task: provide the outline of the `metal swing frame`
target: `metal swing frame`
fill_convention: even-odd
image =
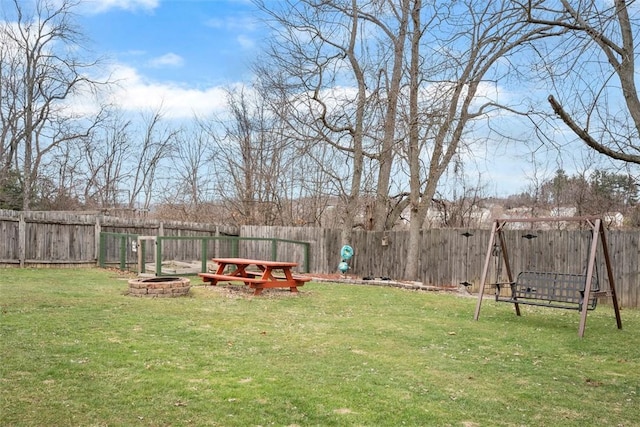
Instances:
[[[554,218],[542,218],[498,219],[494,220],[483,269],[480,281],[480,286],[474,319],[478,321],[487,278],[489,271],[493,249],[497,241],[500,247],[500,251],[509,283],[514,284],[515,280],[512,269],[503,230],[508,223],[569,222],[581,222],[589,225],[591,229],[591,242],[588,255],[583,298],[585,302],[596,297],[611,296],[618,329],[622,329],[622,324],[606,237],[606,231],[601,219],[597,217],[558,217]],[[592,278],[596,268],[596,258],[598,247],[598,242],[600,242],[606,266],[609,290],[596,292],[592,291]],[[586,325],[587,313],[589,309],[589,304],[585,303],[580,305],[579,309],[581,316],[578,332],[579,337],[583,337]],[[521,316],[520,305],[527,302],[519,302],[517,298],[507,300],[514,304],[516,315]]]

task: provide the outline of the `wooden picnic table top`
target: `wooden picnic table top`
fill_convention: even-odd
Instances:
[[[248,266],[249,265],[254,265],[275,268],[286,268],[295,267],[299,264],[297,262],[275,261],[253,259],[241,258],[214,258],[211,260],[219,264],[223,264],[227,265],[231,264]]]

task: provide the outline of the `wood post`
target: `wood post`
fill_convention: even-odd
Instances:
[[[18,232],[18,251],[19,263],[21,269],[25,266],[26,254],[26,226],[25,213],[21,212],[19,217]]]

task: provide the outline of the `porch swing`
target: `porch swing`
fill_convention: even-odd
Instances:
[[[506,282],[496,281],[490,285],[495,288],[495,301],[514,304],[516,315],[521,316],[520,304],[574,310],[581,312],[578,335],[583,338],[586,322],[587,311],[596,309],[598,297],[611,296],[618,329],[622,326],[604,227],[600,218],[581,217],[579,218],[545,218],[499,219],[494,221],[481,279],[479,292],[474,319],[478,320],[486,282],[492,257],[496,259],[496,276],[499,276],[499,269],[503,264],[508,278]],[[529,266],[514,277],[503,229],[509,223],[561,222],[583,222],[591,227],[590,243],[586,266],[582,274],[563,272],[533,271]],[[599,239],[600,240],[606,267],[609,286],[607,291],[601,291],[596,260]],[[536,236],[529,233],[521,237],[530,240]]]

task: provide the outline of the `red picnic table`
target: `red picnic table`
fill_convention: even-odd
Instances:
[[[216,262],[218,266],[215,273],[198,273],[204,282],[208,282],[214,286],[219,282],[243,282],[251,288],[255,290],[253,295],[260,295],[265,288],[288,287],[291,292],[297,292],[297,286],[303,286],[305,282],[310,281],[311,277],[294,275],[291,270],[299,264],[293,262],[271,261],[240,258],[213,258],[212,261]],[[231,266],[231,272],[224,273],[228,266]],[[255,269],[248,270],[252,265]]]

